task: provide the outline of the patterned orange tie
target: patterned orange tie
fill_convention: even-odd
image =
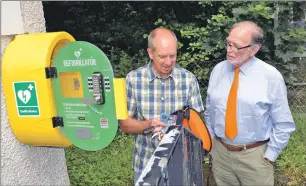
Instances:
[[[237,95],[239,76],[239,72],[240,70],[237,66],[235,69],[235,74],[232,86],[230,90],[229,96],[228,99],[226,111],[225,126],[225,136],[232,140],[235,138],[238,132],[236,113],[237,107]]]

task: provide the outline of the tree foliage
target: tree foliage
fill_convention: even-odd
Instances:
[[[240,21],[247,20],[253,21],[263,28],[266,37],[265,42],[261,50],[257,55],[261,59],[271,64],[279,69],[286,77],[287,83],[292,83],[296,79],[293,73],[290,73],[296,62],[295,58],[304,52],[305,56],[306,44],[305,17],[297,17],[298,21],[304,20],[303,25],[298,26],[293,24],[296,22],[290,14],[295,14],[291,12],[302,12],[302,9],[294,9],[292,2],[221,2],[202,2],[200,4],[203,10],[201,14],[196,16],[194,22],[182,23],[170,23],[161,19],[156,22],[157,25],[171,28],[179,34],[181,43],[180,47],[181,53],[178,63],[182,66],[191,69],[194,64],[198,64],[201,69],[195,67],[194,72],[199,80],[207,80],[211,68],[219,61],[224,59],[225,50],[224,43],[229,31],[230,26]],[[212,15],[204,11],[212,8],[219,11]],[[305,3],[300,3],[305,7]]]
[[[179,55],[177,60],[180,65],[195,73],[200,82],[207,82],[211,70],[214,65],[225,58],[225,53],[224,42],[231,25],[242,20],[251,20],[257,23],[264,29],[266,38],[265,43],[261,50],[257,56],[263,60],[277,67],[286,77],[287,82],[294,82],[296,79],[292,73],[294,70],[295,57],[304,52],[305,54],[305,40],[306,36],[305,25],[305,2],[212,2],[208,1],[198,2],[152,2],[44,2],[44,8],[48,31],[59,31],[63,30],[69,32],[78,40],[84,40],[92,43],[96,45],[106,53],[114,67],[116,77],[124,77],[131,70],[145,63],[148,59],[146,52],[146,47],[147,43],[146,38],[149,32],[156,27],[167,27],[172,29],[176,33],[180,43]]]

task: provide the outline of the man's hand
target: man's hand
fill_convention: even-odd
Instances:
[[[272,165],[274,165],[274,162],[265,157],[264,156],[264,160],[271,164]]]
[[[152,120],[151,125],[151,126],[155,126],[155,128],[152,132],[153,134],[157,133],[161,131],[163,127],[168,126],[166,124],[160,121],[159,117],[156,117]]]

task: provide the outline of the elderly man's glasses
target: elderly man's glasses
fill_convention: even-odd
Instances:
[[[238,47],[238,46],[234,44],[229,42],[225,42],[225,46],[226,48],[231,47],[232,50],[237,51],[241,50],[245,48],[251,47],[253,45],[251,44],[250,44],[246,46],[242,47]]]

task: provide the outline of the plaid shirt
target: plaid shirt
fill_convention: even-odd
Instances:
[[[174,67],[170,75],[166,78],[161,78],[155,75],[152,69],[152,64],[151,62],[129,73],[126,78],[128,112],[129,116],[139,120],[151,120],[155,117],[159,117],[162,113],[169,114],[177,110],[182,109],[182,107],[188,105],[199,112],[203,111],[204,109],[199,89],[199,86],[196,77],[190,72],[178,66]],[[133,163],[133,169],[135,174],[141,174],[159,142],[157,138],[158,137],[151,139],[152,135],[145,136],[141,134],[137,134],[135,137],[135,143]]]

